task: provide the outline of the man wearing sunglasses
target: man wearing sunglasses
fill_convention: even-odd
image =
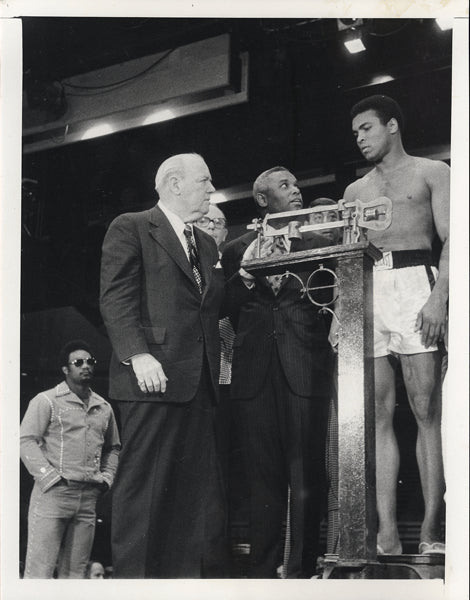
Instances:
[[[94,539],[97,500],[101,492],[111,488],[117,466],[120,442],[113,411],[109,403],[90,389],[96,361],[85,341],[76,340],[68,343],[60,354],[60,368],[66,379],[52,389],[40,393],[31,400],[22,422],[20,432],[21,458],[35,481],[31,497],[28,518],[28,541],[24,578],[52,578],[56,567],[58,578],[84,578]]]
[[[233,442],[231,438],[234,428],[234,424],[231,419],[230,400],[231,367],[233,352],[233,342],[235,335],[232,325],[227,316],[219,320],[220,347],[219,404],[216,419],[216,423],[219,442],[219,447],[224,477],[224,484],[227,491],[233,482],[229,483],[229,475],[230,471],[229,464],[230,456],[237,453],[238,448],[233,447]],[[196,227],[208,233],[215,241],[220,259],[222,255],[221,249],[226,239],[228,233],[227,226],[227,221],[223,212],[217,205],[211,203],[207,214],[199,218],[195,223]]]
[[[309,220],[310,224],[321,224],[329,222],[337,222],[339,219],[339,212],[335,209],[327,210],[309,214]],[[328,239],[333,246],[341,242],[341,229],[336,227],[331,229],[322,229],[319,233]],[[320,206],[329,206],[338,204],[334,200],[324,197],[319,197],[309,203],[309,208],[314,208]]]
[[[234,332],[228,317],[225,317],[219,321],[219,327],[221,346],[221,354],[219,384],[220,384],[220,396],[219,417],[222,412],[228,418],[225,414],[226,402],[228,398],[228,392],[231,379],[231,364],[232,360]],[[221,248],[228,234],[226,219],[221,209],[216,204],[210,204],[208,213],[200,218],[195,223],[196,226],[210,235],[216,243],[220,259],[222,255]]]
[[[215,241],[220,255],[220,249],[227,236],[227,222],[223,212],[216,204],[210,204],[207,214],[199,218],[195,223],[195,225],[210,235]]]

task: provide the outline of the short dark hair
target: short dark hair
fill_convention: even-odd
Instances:
[[[71,353],[77,350],[83,350],[87,352],[92,355],[91,349],[88,343],[82,340],[78,339],[77,340],[73,340],[66,343],[61,350],[59,356],[59,367],[61,368],[68,365],[69,359]]]
[[[271,168],[261,173],[256,179],[253,185],[253,196],[255,200],[258,193],[265,193],[267,189],[266,179],[273,173],[278,172],[282,172],[284,171],[290,173],[289,169],[283,166],[279,165]]]
[[[353,119],[359,114],[371,110],[375,111],[382,124],[385,124],[389,122],[391,118],[396,118],[401,134],[404,132],[404,117],[400,106],[395,100],[385,95],[373,95],[368,97],[367,97],[355,104],[350,110],[351,119]]]
[[[308,207],[314,207],[324,205],[334,205],[338,203],[332,199],[325,197],[320,197],[311,201],[308,205]]]

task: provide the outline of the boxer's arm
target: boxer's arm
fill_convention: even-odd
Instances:
[[[426,182],[431,192],[431,204],[435,229],[442,243],[442,248],[439,263],[439,274],[429,299],[418,314],[416,325],[416,330],[420,330],[423,343],[426,347],[436,344],[445,337],[447,324],[447,312],[449,269],[449,212],[450,190],[450,169],[444,162],[433,161],[428,168],[425,175]]]

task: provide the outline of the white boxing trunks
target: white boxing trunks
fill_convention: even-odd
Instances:
[[[422,250],[383,252],[383,258],[375,263],[373,271],[373,289],[374,297],[373,301],[374,319],[374,357],[376,358],[393,354],[413,354],[436,351],[438,346],[430,346],[426,348],[421,341],[421,332],[415,330],[417,316],[429,297],[433,286],[438,274],[436,267],[432,265],[431,252]]]

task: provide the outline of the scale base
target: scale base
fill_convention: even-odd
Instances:
[[[430,555],[410,554],[400,555],[378,555],[376,561],[371,561],[359,563],[341,561],[339,558],[334,559],[332,555],[326,557],[322,579],[444,579],[445,571],[445,555],[439,554]]]

